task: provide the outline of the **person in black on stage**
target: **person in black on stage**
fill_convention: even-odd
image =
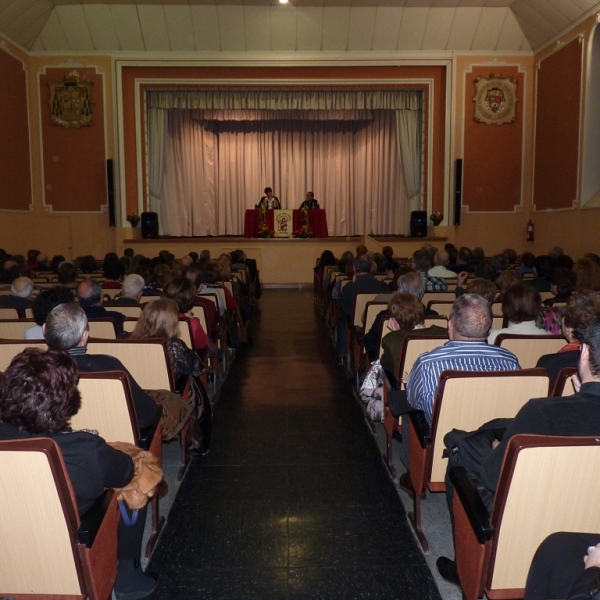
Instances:
[[[264,207],[267,209],[281,209],[281,205],[278,198],[273,195],[273,191],[271,187],[266,187],[264,191],[265,195],[261,199],[256,208],[261,209]]]
[[[301,204],[300,209],[308,208],[309,209],[318,209],[320,208],[319,203],[314,197],[314,192],[310,191],[306,193],[306,200]]]

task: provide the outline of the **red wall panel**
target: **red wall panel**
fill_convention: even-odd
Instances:
[[[537,73],[535,155],[534,192],[534,205],[537,210],[571,208],[577,195],[579,134],[582,57],[582,44],[576,39],[541,61]]]
[[[39,78],[41,105],[44,183],[45,203],[51,205],[53,211],[100,211],[102,205],[107,203],[105,138],[104,129],[103,79],[93,68],[77,69],[81,81],[84,77],[93,82],[92,94],[93,109],[91,126],[76,128],[67,128],[53,124],[51,120],[50,93],[49,81],[62,81],[74,69],[60,68],[48,68]]]
[[[523,130],[523,97],[525,82],[524,74],[520,72],[516,66],[510,67],[503,66],[499,71],[497,66],[493,73],[501,78],[510,77],[517,80],[517,89],[516,120],[512,123],[490,125],[473,120],[474,108],[473,98],[476,91],[474,81],[479,75],[489,79],[492,71],[492,66],[473,67],[471,72],[466,74],[464,143],[463,162],[463,205],[467,205],[470,212],[507,211],[512,212],[515,206],[521,204],[522,162]]]
[[[2,134],[0,140],[0,209],[21,210],[28,210],[32,201],[31,190],[30,143],[28,121],[27,84],[26,73],[21,62],[4,51],[0,51],[0,130]]]

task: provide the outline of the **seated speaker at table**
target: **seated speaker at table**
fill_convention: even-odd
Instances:
[[[278,198],[273,195],[273,191],[271,187],[266,187],[264,191],[265,195],[261,199],[257,207],[258,209],[262,209],[263,207],[267,209],[281,209],[281,205]]]
[[[300,209],[308,208],[309,209],[320,209],[319,203],[314,197],[314,192],[310,191],[306,193],[306,198],[300,206]]]

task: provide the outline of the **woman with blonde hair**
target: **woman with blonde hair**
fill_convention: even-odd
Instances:
[[[154,338],[159,338],[167,341],[167,349],[177,389],[180,389],[190,375],[199,376],[202,371],[200,360],[198,355],[190,349],[186,345],[179,337],[179,312],[177,303],[173,300],[168,298],[160,298],[146,304],[129,339],[136,339],[140,340]]]

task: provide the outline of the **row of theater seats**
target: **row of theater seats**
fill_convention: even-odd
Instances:
[[[511,439],[504,462],[492,511],[488,512],[473,484],[464,470],[452,470],[452,480],[455,486],[454,504],[456,561],[464,597],[473,600],[486,594],[491,598],[522,598],[529,566],[538,545],[554,531],[597,531],[597,511],[594,503],[589,501],[599,491],[593,474],[600,465],[600,439],[519,435]],[[523,370],[489,373],[450,371],[442,373],[436,392],[431,426],[417,413],[409,413],[409,472],[413,493],[413,508],[409,518],[424,552],[430,553],[429,542],[422,527],[422,503],[427,493],[446,492],[445,479],[448,459],[444,454],[444,436],[453,429],[472,431],[495,418],[512,418],[529,399],[538,397],[571,395],[574,391],[571,379],[575,369],[563,369],[552,391],[549,376],[544,369],[534,368],[540,356],[556,352],[566,344],[562,336],[523,336],[501,335],[494,342],[516,354]],[[395,389],[404,389],[416,357],[448,342],[448,336],[427,337],[408,334],[404,339],[396,381],[392,384],[386,379],[384,387],[384,429],[386,436],[386,450],[383,458],[394,480],[398,482],[392,459],[395,433],[401,432],[401,418],[393,417],[388,400]],[[385,304],[372,302],[376,294],[359,294],[356,299],[353,316],[346,325],[348,365],[357,385],[359,366],[370,366],[361,339]],[[315,276],[314,295],[329,328],[333,329],[337,320],[337,308],[334,301],[323,289],[321,280]],[[454,292],[431,292],[423,298],[426,306],[452,305]],[[447,326],[447,315],[426,318],[426,323]],[[381,339],[388,332],[385,319],[380,329],[378,347],[381,354]]]
[[[114,490],[108,490],[87,514],[80,518],[68,475],[58,447],[51,439],[35,439],[0,442],[0,469],[3,483],[0,502],[0,595],[46,598],[70,597],[108,600],[116,577],[116,534],[119,515]],[[152,452],[162,464],[161,420],[150,430],[139,430],[129,379],[124,372],[80,373],[79,388],[82,400],[81,408],[71,421],[73,430],[94,429],[108,442],[127,442]],[[175,383],[165,342],[159,339],[141,340],[117,340],[113,319],[90,320],[90,337],[87,348],[88,354],[107,354],[119,359],[143,389],[175,391]],[[0,373],[4,371],[14,356],[29,346],[46,347],[43,341],[23,341],[23,330],[33,324],[31,319],[6,318],[5,309],[0,309]],[[150,556],[165,520],[159,509],[159,496],[154,496],[151,501],[152,532],[145,549],[146,559]],[[179,435],[181,458],[177,481],[181,481],[189,461],[189,430],[187,424]],[[222,383],[228,372],[224,357],[233,357],[233,351],[224,346],[223,361],[213,363],[213,397],[217,392],[217,379]],[[125,329],[130,330],[142,308],[134,306],[111,307],[126,314]],[[189,347],[194,348],[188,321],[180,320],[180,335]],[[195,307],[194,312],[207,332],[211,333],[201,307]],[[181,394],[188,401],[191,392],[189,384]],[[205,373],[200,380],[201,390],[206,383]],[[142,297],[144,303],[153,297]]]

